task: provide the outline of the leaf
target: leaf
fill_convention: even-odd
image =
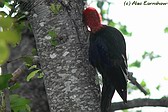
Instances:
[[[121,110],[124,112],[129,112],[128,109],[123,109],[125,110]]]
[[[164,96],[160,99],[167,99],[168,97],[168,96]]]
[[[60,10],[62,5],[58,4],[51,3],[50,5],[50,9],[54,14],[58,14],[58,13]]]
[[[31,112],[31,109],[29,105],[26,105],[26,110],[27,108],[28,112]]]
[[[51,45],[56,46],[58,43],[56,40],[57,35],[55,31],[49,31],[48,34],[51,38],[50,41]]]
[[[151,61],[156,58],[162,57],[159,55],[155,55],[153,51],[149,52],[145,51],[143,55],[142,54],[142,59],[149,58],[150,60]]]
[[[107,10],[101,10],[101,15],[103,15],[107,13]]]
[[[37,68],[37,65],[32,65],[29,69],[29,70]]]
[[[15,23],[13,27],[17,32],[21,33],[22,32],[24,28],[26,28],[25,22],[23,21],[21,22],[15,22]]]
[[[4,75],[0,75],[0,90],[2,90],[8,87],[8,83],[9,81],[12,77],[12,75],[10,74],[2,74]]]
[[[35,75],[41,70],[36,70],[32,72],[27,76],[26,80],[29,81],[31,81],[29,80],[35,77]]]
[[[37,55],[37,51],[36,48],[33,48],[31,52],[33,56],[34,55]]]
[[[50,36],[53,38],[56,38],[57,36],[56,32],[54,31],[49,31],[48,34]]]
[[[55,39],[51,39],[50,42],[52,46],[56,46],[58,43]]]
[[[51,3],[50,8],[51,11],[55,14],[57,14],[57,10],[54,3]]]
[[[148,94],[149,96],[151,94],[150,89],[147,88],[146,91]]]
[[[9,99],[10,97],[10,101],[11,109],[15,112],[23,112],[21,111],[28,112],[24,110],[27,110],[27,106],[30,102],[31,101],[27,99],[19,96],[20,95],[15,94],[14,95],[10,95]]]
[[[4,40],[0,40],[0,66],[6,62],[9,56],[9,49],[5,41]]]
[[[62,5],[58,4],[56,4],[56,8],[57,12],[59,12],[61,8]]]
[[[165,75],[163,79],[167,81],[168,81],[168,77],[166,76]]]
[[[20,42],[21,36],[17,31],[2,31],[4,32],[0,32],[0,38],[1,36],[0,41],[6,41],[8,45],[9,44],[15,45]]]
[[[3,8],[4,7],[4,3],[0,1],[0,8]]]
[[[139,84],[143,87],[146,87],[146,83],[143,79],[142,82]]]
[[[158,90],[158,92],[161,86],[159,84],[156,88]]]
[[[2,11],[0,11],[0,18],[6,16],[7,15],[6,12]]]
[[[39,78],[43,78],[44,77],[44,73],[43,72],[41,73],[36,77]]]
[[[165,33],[168,33],[168,28],[167,26],[164,30]]]
[[[117,24],[115,23],[111,20],[109,22],[108,20],[108,25],[110,26],[114,26],[113,27]]]
[[[7,29],[11,28],[14,23],[14,19],[9,16],[5,17],[0,17],[0,25],[3,29]]]
[[[33,62],[33,57],[29,56],[25,56],[24,58],[23,56],[24,63],[25,61],[28,66],[32,66]]]
[[[101,9],[102,9],[102,8],[104,4],[104,2],[100,1],[97,2],[97,7]]]
[[[142,59],[145,59],[148,54],[149,53],[145,51],[143,55],[142,54]]]
[[[140,68],[141,64],[141,62],[137,60],[136,61],[130,64],[129,67],[135,67]]]
[[[20,83],[16,83],[10,87],[9,90],[12,90],[10,91],[15,90],[19,88],[20,88]]]
[[[128,36],[132,36],[132,33],[129,33],[127,30],[127,26],[125,25],[121,25],[119,22],[120,28],[119,29],[123,34]]]

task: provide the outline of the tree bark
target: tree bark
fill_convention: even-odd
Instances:
[[[99,85],[96,85],[95,80],[96,71],[89,65],[88,58],[88,41],[87,36],[88,38],[86,27],[82,22],[83,0],[65,0],[67,1],[60,0],[57,4],[61,5],[61,9],[57,15],[51,12],[49,3],[44,0],[37,0],[33,3],[33,7],[30,12],[29,21],[32,27],[35,36],[36,44],[40,61],[41,67],[45,74],[44,78],[45,86],[47,93],[50,109],[51,112],[100,112],[100,92]],[[48,33],[50,31],[54,31],[57,35],[56,39],[58,44],[56,46],[52,46]],[[33,2],[33,0],[30,1]]]

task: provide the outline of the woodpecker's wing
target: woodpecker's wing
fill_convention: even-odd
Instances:
[[[113,84],[115,88],[124,101],[125,102],[126,102],[127,92],[126,88],[127,84],[126,78],[127,72],[127,65],[126,50],[126,46],[124,38],[122,34],[116,29],[112,27],[107,26],[103,26],[105,27],[103,28],[94,34],[91,34],[90,41],[89,55],[89,59],[92,65],[97,68],[100,73],[105,81],[103,81],[103,86],[104,84],[104,83],[108,83],[107,85],[109,85],[109,82],[112,86]]]

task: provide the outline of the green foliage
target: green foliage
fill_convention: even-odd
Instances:
[[[14,18],[11,17],[6,15],[6,13],[2,12],[0,12],[0,52],[1,50],[0,59],[0,65],[4,64],[7,60],[9,56],[9,50],[8,45],[10,45],[14,46],[18,43],[19,43],[21,36],[20,38],[20,33],[16,30],[14,26],[15,22]]]
[[[153,54],[155,53],[153,51],[149,52],[145,51],[143,55],[142,54],[142,58],[141,61],[137,60],[130,64],[129,63],[129,67],[135,67],[140,68],[141,66],[142,61],[147,58],[149,58],[151,62],[154,58],[155,59],[161,57],[160,55]]]
[[[151,95],[150,89],[149,88],[145,88],[145,89],[147,93],[147,95]]]
[[[59,12],[61,8],[61,5],[57,3],[51,3],[50,5],[50,9],[53,13],[57,15]]]
[[[168,81],[168,77],[166,75],[163,79],[167,81]]]
[[[130,83],[128,83],[127,86],[128,90],[127,88],[128,94],[131,94],[133,92],[131,91],[138,90],[137,86],[134,85]]]
[[[24,62],[25,62],[27,66],[31,66],[33,63],[33,57],[31,56],[25,56],[22,58]]]
[[[0,75],[0,90],[2,90],[8,87],[8,83],[12,76],[11,74],[3,74],[5,75]]]
[[[127,86],[128,90],[127,90],[129,95],[130,94],[134,91],[137,90],[138,90],[137,86],[134,85],[130,83],[128,83]],[[147,88],[147,85],[145,81],[143,79],[140,84],[147,93],[149,96],[150,94],[150,90],[151,89]]]
[[[8,58],[10,53],[9,46],[15,46],[20,42],[21,34],[22,29],[25,27],[25,22],[21,21],[25,16],[21,15],[24,14],[19,15],[19,8],[20,7],[16,6],[18,1],[8,0],[0,0],[0,7],[4,7],[5,6],[9,8],[9,14],[7,14],[3,11],[0,11],[0,66],[6,62]],[[5,107],[6,109],[5,103],[3,90],[6,89],[10,89],[8,90],[12,91],[20,87],[20,84],[18,83],[12,84],[14,85],[9,86],[10,78],[11,80],[12,76],[11,74],[2,74],[4,75],[0,75],[0,91],[2,99],[1,101],[0,99],[0,112],[5,112]],[[27,105],[31,102],[27,99],[23,98],[18,95],[10,95],[10,101],[12,112],[29,112],[31,111],[29,105]],[[12,18],[11,16],[12,14]],[[30,60],[29,61],[30,63]]]
[[[44,73],[42,72],[41,71],[37,77],[38,78],[43,78],[44,77]]]
[[[35,56],[37,54],[37,50],[34,48],[33,48],[31,53],[33,53],[31,54]]]
[[[160,99],[167,99],[168,97],[168,96],[164,96]]]
[[[50,31],[49,30],[48,35],[52,37],[50,38],[56,38],[57,36],[56,32],[54,31]]]
[[[101,9],[102,9],[102,8],[104,4],[104,2],[102,1],[98,1],[97,3],[97,7]]]
[[[164,30],[165,33],[168,33],[168,28],[167,26]]]
[[[27,77],[26,80],[26,81],[30,82],[29,81],[36,76],[38,77],[36,78],[42,78],[44,75],[40,68],[38,68],[38,65],[34,64],[33,61],[33,57],[31,56],[27,56],[23,57],[23,59],[29,69],[30,71],[31,69],[31,71]],[[37,54],[36,53],[36,50],[34,48],[33,53]]]
[[[20,36],[17,31],[2,31],[4,32],[0,32],[0,38],[1,36],[0,40],[3,41],[4,41],[8,44],[16,45],[20,40]]]
[[[4,7],[4,3],[0,1],[0,8],[3,8]]]
[[[146,83],[143,79],[140,84],[142,87],[146,87]]]
[[[109,9],[111,4],[112,3],[108,2],[108,7],[105,9],[103,9],[104,3],[106,2],[102,1],[98,1],[97,3],[97,7],[100,9],[100,13],[102,16],[103,21],[107,21],[108,25],[113,27],[117,27],[118,25],[118,29],[125,35],[128,36],[132,36],[132,33],[131,33],[127,31],[127,26],[126,25],[122,25],[119,21],[119,23],[115,23],[112,19],[106,18],[105,19],[105,15],[109,15]]]
[[[128,109],[123,109],[125,110],[121,110],[124,112],[129,112]]]
[[[41,70],[37,69],[39,70],[35,70],[28,75],[26,80],[29,81],[31,81],[29,80],[35,77],[35,75]]]
[[[0,39],[0,53],[1,51],[0,56],[0,66],[7,61],[7,60],[9,56],[9,49],[5,41],[4,41]]]
[[[135,67],[140,68],[141,66],[141,62],[137,60],[136,61],[130,64],[129,63],[129,67]]]
[[[119,29],[123,34],[128,36],[132,36],[132,33],[128,32],[127,30],[127,26],[125,25],[121,25],[119,22]]]
[[[31,101],[27,99],[19,96],[20,95],[15,94],[14,95],[10,95],[10,102],[11,108],[13,111],[14,112],[30,112],[30,107],[28,106],[30,102]]]
[[[7,30],[11,28],[13,26],[14,20],[13,18],[9,16],[5,17],[2,15],[1,14],[0,21],[0,26],[4,29],[2,30]]]
[[[147,84],[146,83],[143,79],[140,84],[146,91],[148,95],[152,94],[150,93],[150,89],[148,87],[147,89]]]
[[[10,87],[9,88],[10,91],[15,90],[21,87],[20,83],[16,83]]]
[[[50,42],[52,46],[56,46],[58,43],[56,39],[57,37],[57,35],[55,31],[50,31],[49,30],[48,35],[51,37]]]
[[[162,57],[159,55],[155,55],[153,51],[149,52],[146,52],[146,50],[142,56],[142,59],[144,59],[148,57],[150,60],[151,61],[156,58]]]
[[[0,0],[0,8],[2,8],[6,5],[8,5],[8,2],[12,1],[10,0]]]
[[[159,85],[155,88],[159,91],[161,86]]]
[[[108,23],[109,26],[115,27],[116,24],[113,20],[109,20]]]

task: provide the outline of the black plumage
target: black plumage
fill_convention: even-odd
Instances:
[[[94,32],[91,32],[90,37],[89,56],[89,60],[92,66],[95,67],[102,76],[103,86],[102,90],[101,107],[101,111],[103,112],[107,112],[108,109],[111,103],[111,100],[115,91],[116,90],[123,100],[125,102],[127,102],[127,65],[126,48],[126,44],[123,36],[122,33],[115,28],[109,26],[105,26],[105,24],[101,29],[93,33]]]

